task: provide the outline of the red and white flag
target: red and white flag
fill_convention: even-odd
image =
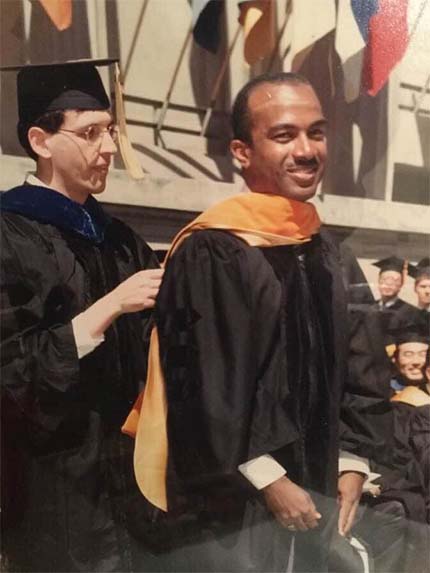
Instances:
[[[409,0],[342,0],[338,0],[338,7],[336,37],[336,49],[341,59],[344,70],[347,99],[351,100],[358,95],[359,87],[358,78],[361,78],[361,88],[374,97],[387,82],[391,72],[405,54],[409,40],[408,16]],[[354,67],[351,59],[355,59]]]

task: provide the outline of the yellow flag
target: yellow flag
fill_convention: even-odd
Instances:
[[[244,32],[244,57],[247,63],[251,65],[268,56],[272,53],[275,47],[275,27],[274,23],[275,9],[275,3],[271,0],[245,0],[240,3],[239,7],[240,11],[239,22],[242,24]]]
[[[57,29],[61,31],[65,30],[71,26],[72,22],[72,0],[38,0],[47,14]]]

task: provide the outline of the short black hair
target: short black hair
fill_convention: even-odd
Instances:
[[[263,74],[251,80],[241,88],[237,95],[232,108],[231,123],[234,139],[238,139],[248,144],[252,144],[251,131],[251,119],[249,114],[248,103],[249,97],[252,91],[262,84],[272,84],[307,85],[312,87],[308,79],[302,75],[290,72],[279,72],[277,73],[269,73]]]
[[[28,139],[28,132],[30,128],[34,126],[39,127],[45,131],[54,134],[60,129],[64,121],[64,110],[58,110],[56,111],[48,112],[30,123],[19,121],[17,127],[17,132],[20,143],[28,155],[37,162],[38,156],[32,148]]]
[[[429,366],[430,366],[430,345],[429,347],[426,354],[426,358],[424,366],[424,370],[425,369]],[[429,381],[430,383],[430,380]]]
[[[418,275],[418,276],[415,280],[415,286],[420,282],[423,280],[429,280],[430,278],[430,270],[426,271],[428,270],[426,269]]]

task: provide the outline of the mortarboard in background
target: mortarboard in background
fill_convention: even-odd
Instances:
[[[406,261],[395,256],[393,256],[386,258],[382,259],[373,263],[372,264],[380,269],[380,273],[387,271],[395,271],[402,274],[406,264]]]
[[[392,341],[396,346],[406,343],[413,342],[418,342],[430,344],[430,316],[424,311],[418,320],[400,325],[393,328],[389,329],[389,334]]]
[[[410,276],[417,280],[422,277],[425,276],[430,278],[430,257],[425,257],[419,261],[416,265],[408,264],[408,272]]]

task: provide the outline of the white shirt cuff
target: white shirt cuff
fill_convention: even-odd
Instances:
[[[266,454],[248,461],[238,466],[238,468],[242,475],[252,483],[258,490],[262,489],[286,475],[286,471],[273,457],[268,454]]]
[[[369,460],[349,452],[341,450],[339,454],[339,473],[350,471],[354,471],[362,473],[368,477],[370,473]]]
[[[85,313],[81,313],[72,320],[72,326],[79,360],[96,349],[105,339],[103,335],[95,338],[90,335],[86,322]]]
[[[375,497],[381,493],[381,486],[378,484],[374,484],[373,481],[374,480],[382,476],[381,475],[381,474],[373,472],[370,472],[370,473],[363,485],[363,493],[367,492],[374,496]]]

